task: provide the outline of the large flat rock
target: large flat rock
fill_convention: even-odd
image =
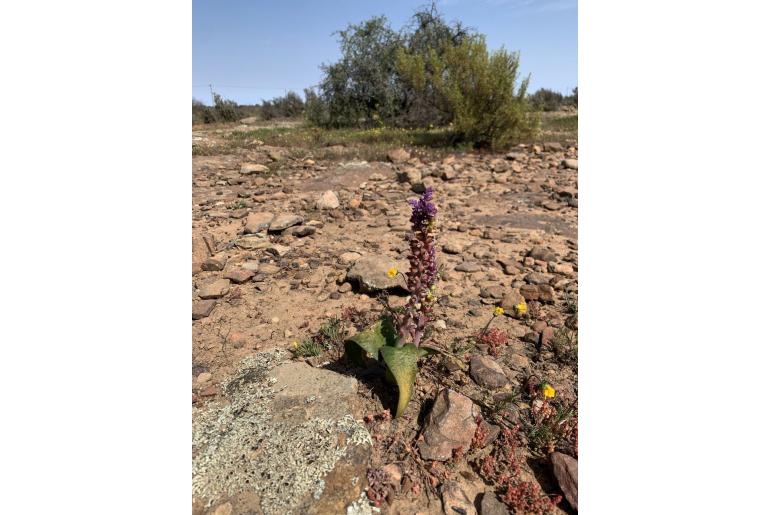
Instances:
[[[346,278],[349,281],[358,285],[360,291],[366,293],[374,293],[379,291],[399,288],[406,289],[406,282],[402,274],[408,272],[409,266],[408,261],[398,261],[387,256],[370,255],[360,257],[348,270]],[[402,273],[392,278],[388,276],[388,271],[393,268]]]
[[[359,416],[356,379],[327,370],[314,368],[305,363],[286,361],[286,353],[281,350],[253,355],[242,362],[233,377],[221,386],[227,402],[222,405],[213,404],[193,412],[193,490],[195,513],[202,513],[229,502],[233,513],[263,513],[267,515],[345,513],[347,507],[359,498],[366,484],[366,469],[371,450],[371,439]]]

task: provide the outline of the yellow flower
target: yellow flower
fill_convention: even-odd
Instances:
[[[555,396],[556,392],[554,388],[549,384],[546,383],[543,387],[543,393],[546,398],[552,398]]]
[[[291,345],[292,349],[295,349],[295,351],[298,347],[298,343],[297,341],[293,341]]]
[[[527,312],[527,306],[525,302],[523,300],[522,302],[516,305],[516,309],[517,309],[519,313],[523,314]]]
[[[504,314],[504,310],[503,308],[498,306],[498,307],[495,308],[494,313],[495,316],[499,316]]]
[[[387,274],[389,278],[394,278],[398,273],[397,269],[394,267],[393,267],[388,270]]]

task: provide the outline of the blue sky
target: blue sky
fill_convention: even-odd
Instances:
[[[357,23],[375,15],[386,15],[394,29],[401,28],[417,8],[430,2],[401,0],[382,1],[362,0],[193,0],[193,56],[192,96],[210,104],[209,83],[223,96],[243,104],[252,104],[281,95],[290,89],[302,94],[303,88],[318,83],[321,77],[320,64],[336,61],[340,56],[334,32],[353,22]],[[531,74],[530,93],[542,86],[568,94],[577,83],[577,0],[443,0],[437,4],[447,20],[457,20],[487,35],[488,47],[521,51],[520,69],[525,74]]]

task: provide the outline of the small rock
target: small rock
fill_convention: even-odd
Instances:
[[[545,247],[535,246],[529,252],[527,256],[537,260],[548,262],[557,260],[557,255],[551,250]]]
[[[323,192],[320,196],[316,201],[316,208],[321,210],[328,209],[335,209],[339,208],[340,204],[339,200],[335,192],[328,190]]]
[[[562,166],[566,168],[571,169],[577,170],[578,168],[578,160],[576,159],[564,159],[562,162]]]
[[[243,283],[251,279],[255,275],[255,271],[250,270],[243,268],[235,268],[226,273],[224,277],[228,279],[237,284]]]
[[[197,376],[196,381],[197,384],[201,385],[210,381],[213,377],[211,373],[209,372],[203,372]]]
[[[194,302],[192,308],[192,319],[197,320],[208,317],[213,310],[216,304],[216,300],[204,300],[202,301]]]
[[[424,193],[426,191],[426,187],[425,183],[421,182],[417,182],[412,184],[410,189],[415,193],[420,194]]]
[[[563,150],[563,146],[558,142],[544,142],[543,147],[544,151],[549,152],[556,152],[561,151]]]
[[[220,298],[227,294],[230,288],[230,281],[227,279],[220,279],[203,286],[201,289],[199,294],[201,299],[215,299]]]
[[[264,235],[260,235],[252,234],[253,235],[248,235],[238,239],[235,243],[236,246],[242,249],[249,250],[257,250],[266,248],[270,245],[270,241]]]
[[[244,175],[251,175],[263,173],[268,172],[269,168],[265,165],[253,163],[245,163],[241,165],[240,173]]]
[[[498,304],[504,310],[507,315],[514,316],[518,313],[516,306],[524,302],[526,305],[525,299],[519,292],[513,291],[505,295],[502,299]]]
[[[483,270],[480,264],[476,262],[466,262],[461,263],[457,266],[455,268],[456,271],[468,273],[477,272]]]
[[[281,257],[285,256],[291,249],[291,247],[286,246],[278,244],[275,244],[270,246],[265,249],[268,253],[275,255],[273,256]]]
[[[537,285],[542,284],[547,284],[550,279],[546,275],[535,272],[531,272],[526,274],[523,279],[526,283],[531,284]]]
[[[227,260],[227,256],[223,254],[218,254],[215,256],[210,257],[203,262],[202,269],[205,271],[219,271],[223,270],[226,264]]]
[[[505,504],[498,500],[494,492],[485,492],[481,500],[480,515],[508,515],[509,511]]]
[[[480,291],[480,295],[482,298],[495,299],[500,299],[504,297],[505,291],[503,287],[496,285],[494,286],[482,287]]]
[[[292,226],[301,224],[304,221],[302,217],[292,214],[284,213],[276,216],[271,222],[269,226],[269,232],[279,232],[284,230]]]
[[[556,301],[556,295],[554,289],[550,285],[546,284],[538,284],[538,297],[541,302],[552,303]]]
[[[551,453],[551,461],[553,465],[554,474],[567,500],[574,509],[578,511],[578,461],[570,456],[559,452]]]
[[[406,289],[406,284],[402,274],[399,274],[392,278],[388,276],[388,271],[392,268],[396,268],[396,270],[408,270],[408,264],[405,262],[400,262],[382,255],[372,255],[359,258],[348,271],[346,277],[346,281],[352,281],[358,284],[360,292],[369,293],[400,287]]]
[[[387,156],[388,160],[394,163],[400,163],[409,160],[410,155],[407,151],[402,148],[397,148],[399,149],[394,149],[388,152]]]
[[[492,358],[487,356],[473,355],[470,362],[470,375],[479,385],[491,388],[498,388],[507,384],[508,380],[501,366],[495,362]]]
[[[308,225],[304,225],[300,226],[297,226],[292,229],[291,234],[299,238],[308,236],[312,235],[316,232],[316,228]]]
[[[447,326],[446,321],[442,320],[437,320],[433,325],[434,329],[435,329],[439,331],[443,331],[447,329]]]
[[[460,243],[455,241],[446,242],[442,247],[443,252],[450,254],[460,254],[464,251],[464,246]]]
[[[361,256],[361,254],[357,252],[345,252],[339,256],[339,261],[344,264],[348,264],[353,263],[358,260]]]
[[[520,294],[528,301],[538,300],[540,296],[540,291],[538,285],[530,284],[524,284],[519,289]]]
[[[462,489],[460,484],[456,481],[448,481],[443,484],[441,490],[444,515],[476,515],[477,513],[474,505]]]
[[[255,213],[251,213],[247,216],[244,231],[245,234],[255,234],[268,229],[274,217],[273,213],[263,212],[259,212]]]
[[[548,269],[550,273],[556,273],[569,276],[573,275],[574,271],[572,264],[566,263],[559,264],[552,262],[548,262]]]
[[[446,461],[452,457],[452,450],[461,447],[468,450],[477,425],[475,420],[479,410],[469,398],[450,389],[445,388],[438,394],[430,413],[426,419],[424,441],[419,442],[420,453],[423,459]]]
[[[401,182],[407,182],[410,184],[414,184],[418,183],[422,181],[422,173],[418,169],[414,168],[410,168],[398,174],[398,180]]]

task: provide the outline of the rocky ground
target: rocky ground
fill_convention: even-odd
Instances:
[[[394,149],[386,163],[355,160],[317,160],[293,149],[255,145],[224,154],[193,156],[192,215],[193,254],[192,299],[193,513],[426,513],[469,514],[575,512],[577,502],[577,145],[546,143],[522,145],[505,154],[464,153],[433,160],[418,157],[416,150]],[[414,397],[402,419],[391,420],[397,394],[377,365],[358,370],[343,357],[342,340],[378,318],[385,304],[404,305],[407,296],[401,277],[386,276],[391,265],[405,271],[410,208],[407,202],[428,186],[433,186],[439,221],[437,236],[441,277],[437,290],[436,320],[427,342],[445,352],[423,359]],[[193,131],[193,143],[214,142],[227,131]],[[495,306],[503,307],[505,314],[494,316]]]

